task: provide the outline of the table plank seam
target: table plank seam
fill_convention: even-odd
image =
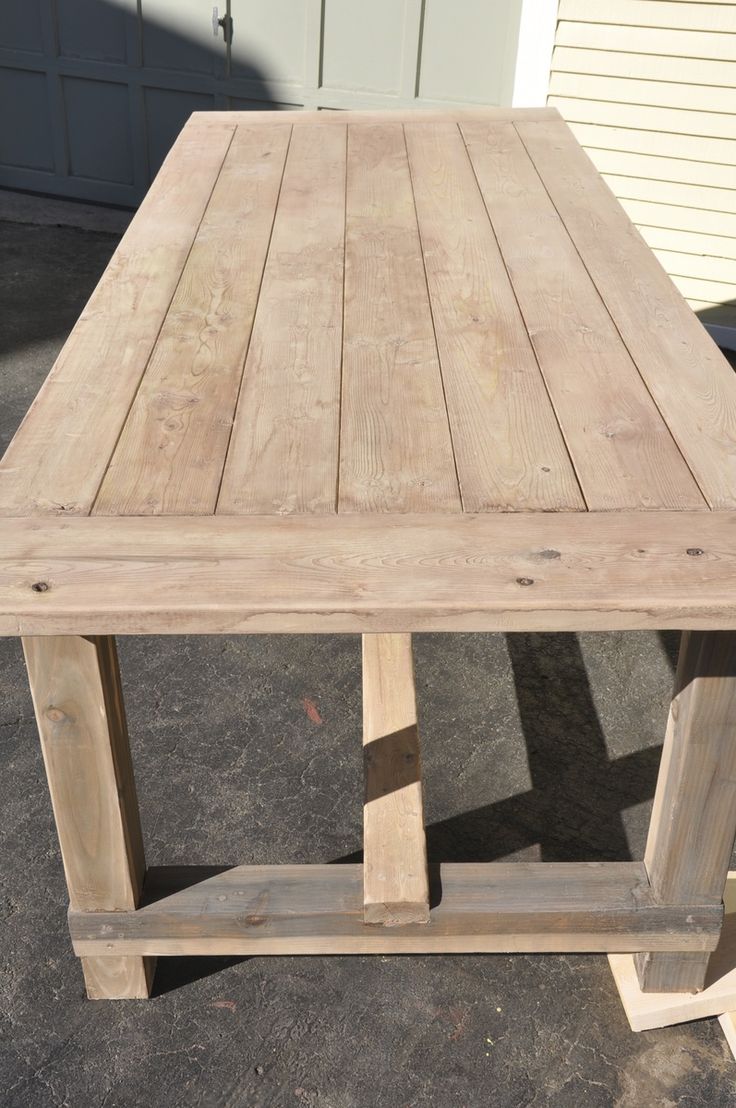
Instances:
[[[577,244],[549,190],[532,154],[517,125],[513,123],[514,128],[545,191],[558,216],[565,233],[571,242],[596,292],[636,370],[662,421],[677,451],[691,475],[707,509],[712,511],[712,506],[701,485],[688,459],[677,440],[671,427],[649,385],[623,335],[616,319],[592,274]],[[619,203],[614,197],[614,203]]]
[[[292,123],[283,163],[279,186],[272,216],[268,242],[256,297],[254,314],[246,348],[244,352],[235,404],[228,439],[227,447],[224,453],[216,497],[212,511],[213,515],[217,514],[225,475],[233,442],[233,435],[242,395],[246,364],[252,341],[264,279],[268,266],[274,229],[291,147],[291,143],[294,128]]]
[[[434,306],[427,273],[425,253],[421,224],[417,207],[412,165],[406,140],[405,124],[402,122],[401,126],[407,163],[422,261],[422,265],[436,352],[440,380],[446,415],[449,439],[452,452],[453,463],[461,510],[465,511],[465,501],[459,471],[455,444],[449,412],[443,362],[438,343]]]
[[[95,508],[112,462],[123,435],[143,382],[157,347],[159,339],[165,325],[185,271],[199,234],[200,229],[208,211],[211,199],[221,175],[223,168],[237,132],[237,125],[233,130],[218,171],[213,180],[209,195],[197,224],[197,228],[185,257],[167,308],[163,316],[154,342],[137,385],[131,396],[125,415],[121,422],[118,434],[109,456],[87,515],[91,516],[95,514]]]
[[[569,217],[563,217],[545,178],[546,168],[535,162],[523,133],[533,134],[528,119],[513,123],[546,190],[568,234],[628,351],[672,438],[709,510],[722,510],[735,505],[736,499],[732,488],[724,491],[722,473],[733,473],[735,421],[733,415],[725,436],[709,415],[705,431],[696,436],[694,442],[687,444],[687,429],[691,430],[691,410],[678,410],[677,375],[672,373],[673,390],[668,390],[671,379],[668,375],[659,393],[665,402],[673,405],[670,413],[665,417],[663,401],[656,399],[657,386],[656,360],[666,355],[672,359],[673,353],[658,336],[651,335],[651,349],[646,352],[654,368],[648,372],[643,369],[644,361],[634,355],[631,342],[624,339],[625,315],[618,320],[611,304],[611,294],[604,295],[600,278],[592,278],[592,267],[586,259],[591,247],[583,248],[578,239],[585,236],[580,228],[574,229]],[[556,134],[585,164],[585,173],[576,170],[576,179],[584,186],[604,190],[607,206],[632,238],[631,248],[640,256],[634,259],[638,265],[643,259],[654,275],[667,295],[663,305],[669,324],[668,330],[663,332],[667,345],[671,345],[671,336],[684,330],[682,345],[695,348],[698,376],[708,388],[709,400],[723,400],[725,391],[733,392],[733,373],[722,354],[656,259],[633,223],[573,136],[569,126],[560,121],[551,121],[551,127],[541,135],[543,141]],[[632,319],[633,340],[646,342],[646,331],[635,327]],[[593,208],[588,196],[582,195],[583,211]],[[698,445],[703,441],[713,448],[707,457]],[[679,367],[673,360],[673,370]],[[612,288],[616,295],[615,279]]]
[[[348,163],[349,124],[345,125],[345,164],[343,209],[343,241],[341,330],[338,421],[337,432],[336,486],[335,491],[335,514],[339,514],[342,435],[343,392],[344,380],[345,324],[345,298],[347,245]]]
[[[590,512],[590,506],[586,497],[577,464],[571,449],[538,355],[532,341],[530,345],[553,414],[557,424],[585,509]],[[456,125],[461,137],[463,146],[471,168],[476,188],[479,194],[502,262],[522,321],[526,320],[520,304],[517,292],[506,262],[491,215],[488,209],[472,158],[470,154],[462,127],[462,123],[458,121]]]

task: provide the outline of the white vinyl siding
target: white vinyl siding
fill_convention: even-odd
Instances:
[[[736,328],[736,4],[672,0],[560,0],[548,102],[558,108],[663,265],[704,322]]]

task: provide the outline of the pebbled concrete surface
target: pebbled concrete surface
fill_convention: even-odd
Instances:
[[[4,1108],[186,1106],[241,1108],[486,1108],[637,1108],[736,1104],[736,1072],[715,1020],[635,1035],[628,1030],[603,956],[302,958],[161,960],[153,1001],[92,1004],[83,1000],[82,977],[66,936],[64,883],[18,642],[0,639],[0,1100]],[[644,633],[612,635],[416,636],[430,852],[433,859],[622,859],[641,856],[666,713],[676,639]],[[356,636],[122,639],[119,644],[149,863],[321,861],[354,857],[361,844],[359,641]],[[115,245],[115,236],[72,228],[0,223],[0,444],[6,445]]]

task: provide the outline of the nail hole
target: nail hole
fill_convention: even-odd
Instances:
[[[534,585],[534,579],[526,577],[520,577],[516,579],[516,583],[523,587]]]
[[[686,552],[688,556],[695,557],[701,556],[705,552],[700,548],[695,547],[691,548],[688,548]]]
[[[47,582],[43,581],[35,582],[31,587],[34,592],[41,593],[48,591],[50,586]]]

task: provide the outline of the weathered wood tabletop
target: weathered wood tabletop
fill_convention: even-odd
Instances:
[[[653,257],[554,109],[481,110],[456,113],[197,113],[190,118],[0,466],[0,629],[3,633],[584,628],[736,626],[736,381],[727,363]]]
[[[71,902],[70,927],[91,997],[148,996],[154,957],[173,954],[599,950],[632,953],[641,988],[655,993],[700,989],[721,930],[723,890],[736,824],[736,386],[731,369],[649,251],[554,110],[483,110],[446,114],[196,113],[185,127],[0,465],[0,633],[22,636]],[[640,862],[427,865],[410,631],[608,629],[685,627],[646,855]],[[115,633],[363,632],[364,864],[146,869],[114,637]]]

